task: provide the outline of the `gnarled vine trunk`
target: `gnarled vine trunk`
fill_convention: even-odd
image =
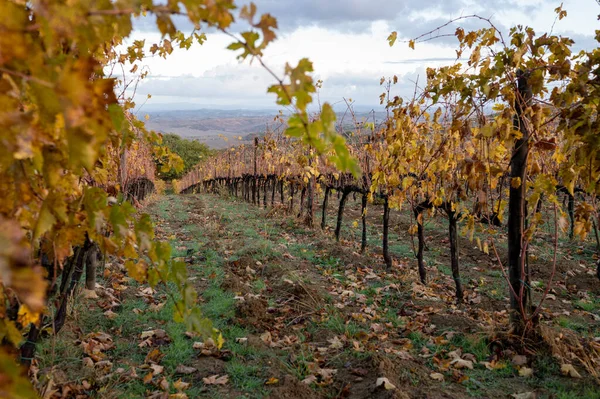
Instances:
[[[515,142],[510,163],[510,173],[511,181],[509,194],[508,237],[508,262],[510,289],[511,320],[516,333],[522,333],[524,326],[524,314],[527,304],[524,292],[528,277],[524,272],[524,264],[526,255],[523,250],[523,232],[525,219],[526,183],[526,171],[529,147],[529,132],[523,117],[523,112],[531,101],[531,91],[527,81],[528,74],[519,70],[517,75],[518,85],[515,102],[516,114],[513,122],[515,129],[520,131],[523,135]]]

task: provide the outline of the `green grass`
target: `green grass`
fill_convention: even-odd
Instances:
[[[312,352],[306,345],[302,344],[295,353],[293,357],[291,357],[286,354],[280,357],[280,361],[282,365],[283,365],[287,372],[291,374],[301,381],[307,377],[310,374],[308,364],[314,362],[314,358]]]
[[[557,320],[559,326],[570,329],[579,333],[583,333],[588,331],[588,327],[587,323],[571,319],[564,316],[560,316]]]
[[[408,335],[407,337],[411,340],[414,350],[418,352],[419,351],[427,344],[428,339],[424,334],[419,331],[411,331]]]
[[[264,383],[266,379],[261,370],[260,367],[243,362],[236,359],[234,359],[227,363],[225,368],[230,380],[234,387],[248,393],[252,393],[251,397],[261,396],[265,394]]]
[[[487,340],[485,338],[475,335],[455,334],[450,341],[450,344],[457,348],[462,348],[462,353],[468,353],[472,354],[476,357],[477,361],[482,361],[487,359],[490,354],[490,350],[488,346]]]
[[[593,313],[600,311],[600,299],[599,299],[595,297],[590,300],[579,300],[574,303],[576,307],[588,312]]]
[[[368,332],[367,328],[363,327],[353,320],[345,321],[343,317],[339,313],[332,310],[331,313],[336,312],[330,316],[324,323],[320,324],[320,327],[331,331],[337,334],[342,334],[349,338],[355,338],[360,336],[360,335]]]

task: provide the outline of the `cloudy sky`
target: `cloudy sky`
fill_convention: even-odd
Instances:
[[[307,57],[314,63],[315,79],[322,79],[324,83],[320,94],[321,100],[339,104],[345,98],[352,98],[358,107],[376,107],[382,90],[379,81],[381,77],[396,75],[400,78],[395,93],[405,97],[412,93],[417,79],[423,82],[425,68],[454,62],[456,42],[452,37],[420,44],[412,51],[404,42],[390,48],[386,40],[391,31],[398,31],[398,40],[406,40],[430,31],[456,17],[473,14],[491,18],[495,25],[506,33],[510,27],[519,24],[532,26],[538,33],[550,31],[555,19],[554,9],[562,2],[552,0],[268,0],[254,0],[260,12],[269,12],[279,20],[278,38],[265,52],[265,62],[280,75],[286,62],[295,65],[300,58]],[[148,93],[152,95],[141,110],[211,108],[275,108],[274,95],[266,93],[266,88],[275,82],[260,66],[238,61],[234,52],[224,49],[232,40],[219,33],[207,32],[208,40],[201,46],[196,44],[188,51],[177,49],[165,60],[157,57],[147,58],[143,64],[149,71],[149,75],[137,88],[136,102],[140,105]],[[577,48],[590,48],[596,44],[593,38],[595,29],[600,29],[597,18],[600,8],[596,0],[563,0],[563,7],[568,13],[568,17],[555,23],[554,32],[575,38]],[[159,41],[160,36],[151,20],[139,20],[132,39],[145,39],[148,46]],[[469,20],[460,23],[465,29],[483,27],[482,23]],[[182,20],[175,20],[184,32],[191,32],[191,26]],[[456,24],[445,29],[442,33],[454,33]],[[248,1],[237,1],[241,5]]]

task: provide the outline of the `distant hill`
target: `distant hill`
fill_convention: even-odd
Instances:
[[[284,127],[280,121],[275,119],[277,112],[273,110],[255,110],[235,109],[231,110],[213,109],[200,109],[196,110],[173,110],[148,112],[150,118],[146,124],[148,128],[162,133],[173,133],[185,138],[197,140],[204,143],[214,149],[220,149],[238,145],[244,143],[251,144],[254,137],[263,135],[267,131],[267,127],[273,130]],[[353,126],[349,115],[345,117],[344,130],[352,130]],[[372,114],[364,113],[357,113],[357,120],[363,120],[369,117],[369,121],[372,121]],[[377,122],[384,120],[385,113],[376,113]],[[342,114],[338,114],[338,120],[342,119]]]

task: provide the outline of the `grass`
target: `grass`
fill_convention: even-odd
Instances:
[[[487,359],[490,354],[490,350],[486,339],[477,335],[455,334],[450,341],[451,345],[457,348],[462,348],[463,353],[468,353],[472,354],[476,357],[477,361],[483,361]]]
[[[438,358],[457,348],[474,355],[478,362],[487,361],[490,354],[486,339],[480,335],[457,333],[446,344],[435,344],[433,337],[420,331],[410,317],[398,317],[398,312],[405,302],[413,301],[410,282],[390,275],[378,280],[363,281],[355,286],[347,274],[349,260],[339,252],[349,246],[344,242],[338,244],[318,231],[305,228],[291,217],[267,219],[263,210],[239,201],[226,201],[214,196],[185,197],[173,196],[157,203],[153,209],[155,215],[171,223],[160,227],[173,245],[173,257],[185,257],[189,248],[206,259],[188,266],[198,288],[202,311],[224,335],[226,357],[219,370],[229,375],[230,383],[225,387],[212,388],[204,385],[200,376],[190,377],[192,385],[186,392],[189,397],[223,397],[224,393],[246,398],[261,398],[268,395],[270,389],[263,384],[271,377],[289,373],[301,381],[311,374],[314,366],[342,369],[352,365],[370,365],[369,359],[376,354],[386,356],[378,346],[377,336],[371,336],[370,323],[383,324],[390,336],[387,345],[395,338],[406,336],[411,340],[413,356],[421,369],[399,368],[396,376],[407,390],[421,386],[419,375],[437,370],[433,358],[424,359],[416,355],[425,347]],[[260,261],[263,266],[253,267],[258,273],[240,279],[248,285],[239,291],[261,295],[272,308],[282,307],[282,301],[271,285],[285,278],[309,287],[316,281],[301,269],[289,268],[290,259],[283,253],[289,253],[295,262],[309,262],[319,274],[319,282],[326,281],[326,290],[333,292],[329,287],[336,285],[367,296],[366,304],[356,303],[341,310],[333,306],[335,296],[322,293],[323,300],[303,329],[288,326],[284,333],[298,336],[298,342],[283,350],[260,344],[251,344],[266,328],[249,324],[237,325],[235,293],[224,288],[232,261],[243,259],[243,263]],[[140,332],[161,327],[172,341],[160,347],[165,376],[171,383],[180,378],[173,373],[179,364],[192,365],[199,360],[197,351],[192,348],[192,340],[185,337],[185,326],[173,322],[173,304],[169,299],[159,312],[151,312],[143,299],[128,294],[113,320],[104,317],[102,309],[76,305],[77,323],[83,334],[100,330],[112,333],[116,346],[107,354],[117,367],[142,366],[150,348],[138,348]],[[469,379],[461,383],[471,397],[492,397],[514,393],[514,384],[543,389],[557,398],[580,397],[588,399],[600,399],[595,390],[583,383],[578,388],[561,378],[559,365],[550,355],[533,356],[534,377],[524,380],[512,365],[491,371],[476,363],[474,370],[461,370]],[[82,372],[82,349],[71,344],[75,338],[73,333],[66,331],[53,340],[45,340],[39,347],[41,369],[55,364],[66,373],[70,381],[80,382],[87,375]],[[479,290],[492,298],[503,300],[507,293],[502,275],[496,270],[472,271],[471,267],[482,264],[465,262],[461,267],[466,277],[479,283]],[[115,380],[107,384],[105,392],[114,391],[124,398],[143,397],[157,388],[137,380],[124,382]],[[426,256],[428,265],[436,267],[441,275],[451,276],[450,266],[444,263],[447,247],[431,239]],[[412,247],[403,228],[398,227],[390,234],[391,252],[396,257],[414,259]],[[559,325],[589,336],[594,331],[583,319],[562,317],[555,320]],[[360,230],[350,226],[355,219],[346,217],[342,234],[342,240],[360,240]],[[380,227],[369,226],[367,239],[373,255],[381,244]],[[188,223],[190,203],[196,205],[194,197],[202,200],[202,206],[191,211],[206,216],[207,223]],[[376,319],[355,320],[349,313],[361,313],[355,307],[369,306],[377,312]],[[600,307],[599,299],[592,296],[590,300],[578,300],[575,306],[588,312],[597,312]],[[428,218],[427,234],[446,234],[445,221]],[[327,340],[334,336],[345,336],[344,347],[319,353],[316,349],[330,346]],[[339,393],[330,387],[311,387],[333,397]],[[377,292],[380,287],[395,283],[401,289]],[[156,297],[163,296],[175,287],[162,285]],[[361,267],[377,267],[375,259],[372,263],[360,263]],[[360,341],[360,351],[354,349],[351,341]],[[455,383],[448,377],[441,387]],[[251,338],[245,342],[237,342],[237,338]],[[131,281],[130,287],[135,290],[138,286]],[[404,328],[415,329],[406,335]],[[325,245],[315,240],[327,240]]]
[[[339,335],[340,334],[344,335],[349,338],[359,338],[362,334],[366,334],[368,330],[352,320],[347,321],[337,312],[332,309],[331,312],[333,313],[325,322],[320,324],[320,327],[324,329],[329,330]]]
[[[251,397],[261,396],[267,393],[264,388],[264,377],[262,371],[258,366],[249,364],[236,359],[234,359],[226,364],[226,371],[234,387],[242,391],[251,393]]]
[[[593,313],[600,312],[600,299],[597,297],[593,297],[589,300],[579,300],[574,303],[574,305],[578,308],[588,312]]]
[[[583,333],[588,331],[588,327],[587,323],[576,320],[562,316],[557,319],[557,321],[558,325],[564,328],[566,328],[570,329],[579,333]]]

